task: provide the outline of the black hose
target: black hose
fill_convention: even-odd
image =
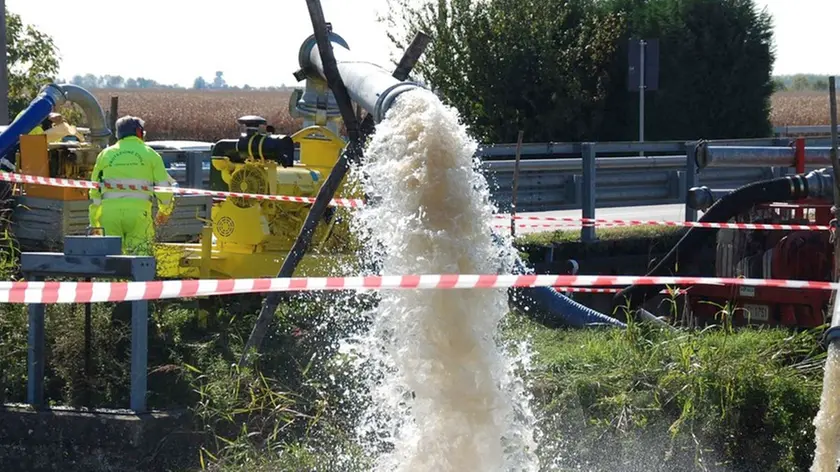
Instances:
[[[808,193],[806,182],[800,174],[751,183],[741,187],[722,197],[707,210],[699,221],[704,222],[725,222],[759,204],[783,201],[797,200],[806,197]],[[697,250],[717,235],[718,230],[713,228],[698,228],[694,227],[689,229],[672,249],[660,261],[646,276],[681,275],[681,269],[690,265],[701,252]],[[665,286],[644,285],[646,286],[631,285],[615,295],[613,301],[614,306],[625,306],[629,303],[630,309],[635,309],[642,305],[646,299],[659,293]],[[680,263],[677,270],[672,273],[671,269],[679,257]],[[686,249],[680,254],[682,248]]]

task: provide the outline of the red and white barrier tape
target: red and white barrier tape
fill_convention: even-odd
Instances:
[[[585,226],[616,226],[614,227],[653,225],[675,227],[691,227],[725,229],[774,230],[795,230],[799,231],[806,230],[825,231],[830,230],[830,226],[826,225],[775,224],[751,223],[720,223],[685,221],[630,220],[614,219],[598,219],[565,217],[517,216],[515,220],[527,220],[550,221],[555,223],[529,224],[521,224],[516,227],[561,227],[573,223]],[[493,215],[497,219],[505,219],[510,220],[510,216],[500,215]],[[510,227],[508,223],[505,227]]]
[[[110,185],[103,185],[96,182],[82,180],[46,177],[0,172],[0,180],[10,182],[36,184],[57,187],[90,189],[102,187],[123,190],[139,190],[186,194],[203,195],[215,197],[234,197],[250,199],[306,203],[314,203],[316,198],[308,197],[257,194],[234,192],[230,192],[174,187],[161,187]],[[338,198],[331,201],[330,206],[357,207],[364,206],[364,199],[352,199]]]
[[[614,294],[623,291],[619,288],[609,288],[571,287],[553,287],[559,292],[579,293],[598,294]],[[674,294],[678,296],[688,293],[688,290],[679,289],[674,291]],[[659,294],[668,294],[669,290],[662,290]]]
[[[554,228],[566,226],[570,223],[586,226],[614,227],[653,225],[675,227],[691,227],[725,229],[772,230],[810,230],[825,231],[831,228],[826,225],[757,224],[739,223],[712,223],[708,222],[602,219],[530,216],[516,216],[515,220],[533,220],[555,222],[536,224],[518,224],[517,228]],[[104,185],[92,181],[36,176],[12,173],[0,172],[0,180],[9,182],[35,184],[57,187],[89,189],[102,187],[123,190],[140,190],[166,192],[180,194],[203,195],[219,198],[232,197],[250,199],[304,203],[314,203],[316,199],[311,197],[255,194],[175,187]],[[331,200],[330,206],[357,208],[366,205],[363,199],[336,198]],[[510,215],[493,215],[498,219],[510,219]],[[495,227],[511,227],[507,224]]]
[[[738,285],[799,289],[832,290],[840,289],[840,283],[790,280],[683,277],[523,275],[491,275],[447,274],[435,275],[298,278],[280,278],[205,280],[186,280],[135,282],[0,282],[0,303],[41,303],[45,304],[134,301],[252,293],[302,291],[438,289],[463,289],[480,288],[606,286],[651,285]]]

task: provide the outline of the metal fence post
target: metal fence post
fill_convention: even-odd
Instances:
[[[581,235],[582,242],[592,242],[596,240],[595,228],[592,221],[595,217],[596,197],[596,143],[582,143],[581,148],[583,181],[582,186],[582,218],[587,221],[582,222]]]
[[[117,140],[116,137],[117,133],[115,128],[116,128],[117,115],[118,115],[119,100],[118,96],[112,96],[110,99],[110,108],[108,114],[108,123],[112,133],[109,139],[109,144],[111,145],[115,144]]]
[[[697,210],[689,207],[687,199],[687,191],[697,186],[698,182],[697,166],[695,158],[695,150],[698,142],[685,142],[686,156],[685,185],[686,193],[679,197],[683,200],[685,208],[685,221],[697,221]]]
[[[34,407],[39,408],[44,406],[45,345],[45,304],[29,304],[28,309],[28,363],[27,370],[28,374],[27,385],[27,402]],[[33,277],[28,280],[37,281],[42,281],[44,277]]]
[[[148,346],[148,301],[144,300],[131,301],[131,356],[130,379],[130,409],[137,413],[142,413],[146,412]]]

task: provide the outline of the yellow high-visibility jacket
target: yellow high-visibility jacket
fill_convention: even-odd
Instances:
[[[158,201],[158,212],[168,215],[172,212],[174,202],[172,192],[155,192],[149,189],[154,186],[174,186],[176,181],[168,175],[161,156],[136,136],[130,136],[121,139],[115,144],[103,150],[98,156],[90,180],[107,185],[122,185],[122,188],[108,188],[104,186],[88,191],[91,202],[89,209],[90,225],[97,227],[96,216],[104,199],[129,199],[152,202],[155,197]]]

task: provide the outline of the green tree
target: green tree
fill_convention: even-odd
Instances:
[[[646,138],[650,140],[675,140],[705,138],[744,138],[768,136],[771,131],[769,116],[774,84],[771,73],[774,61],[771,17],[767,12],[758,10],[752,0],[606,0],[602,6],[626,17],[628,21],[621,49],[614,59],[615,63],[610,74],[623,77],[615,82],[618,87],[611,92],[607,108],[611,111],[610,122],[618,125],[604,129],[601,139],[636,139],[638,126],[638,95],[626,92],[624,74],[627,62],[627,41],[630,37],[657,38],[660,42],[660,89],[646,95]]]
[[[593,0],[495,0],[485,1],[463,0],[429,0],[418,6],[412,0],[393,0],[390,9],[391,41],[403,48],[419,29],[432,35],[434,39],[416,70],[448,103],[458,108],[473,133],[482,140],[498,142],[515,140],[519,128],[523,129],[527,140],[580,140],[592,134],[602,125],[603,105],[611,78],[604,73],[605,67],[613,57],[617,36],[623,28],[620,16],[593,8]]]
[[[660,89],[647,94],[646,139],[683,139],[763,136],[770,132],[769,111],[774,85],[771,75],[773,61],[771,20],[768,13],[756,10],[753,0],[419,0],[390,0],[388,23],[391,40],[402,49],[419,29],[435,38],[417,68],[418,73],[447,102],[457,107],[477,138],[493,142],[515,141],[517,129],[523,128],[528,141],[634,140],[638,129],[638,95],[627,91],[628,41],[631,37],[660,39]]]
[[[803,74],[798,74],[793,77],[792,84],[792,89],[796,91],[802,91],[811,90],[811,85],[808,77]]]
[[[39,31],[31,25],[25,25],[19,16],[6,10],[6,18],[7,63],[9,79],[9,105],[10,115],[9,119],[13,119],[18,113],[25,108],[38,92],[42,86],[53,81],[59,69],[59,60],[58,51],[51,37]]]

